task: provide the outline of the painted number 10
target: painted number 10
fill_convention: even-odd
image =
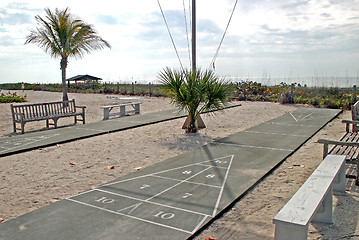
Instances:
[[[99,202],[105,204],[107,204],[112,203],[116,200],[112,199],[105,197],[103,197],[94,201]]]
[[[159,218],[166,220],[171,219],[175,216],[173,213],[166,213],[162,211],[161,211],[156,214],[152,216]]]

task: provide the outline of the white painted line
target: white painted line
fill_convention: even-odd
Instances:
[[[258,134],[273,135],[288,136],[299,137],[303,137],[307,138],[311,136],[306,135],[302,135],[290,134],[274,133],[268,132],[250,131],[244,131],[242,132],[253,133]]]
[[[285,149],[273,148],[267,147],[255,146],[239,144],[226,143],[214,142],[214,144],[222,145],[226,145],[239,147],[252,148],[265,149],[269,150],[282,151],[286,151],[290,152],[295,150],[289,149]]]
[[[226,169],[228,168],[226,167],[214,166],[200,163],[196,165],[203,166],[210,166],[215,168]]]
[[[36,142],[38,142],[44,140],[60,135],[61,134],[54,134],[52,135],[45,135],[37,137],[23,138],[20,142],[16,140],[12,141],[11,140],[7,143],[9,144],[16,145],[16,146],[8,148],[7,148],[4,150],[0,151],[0,153],[14,149],[28,145],[33,144]],[[22,143],[27,141],[31,141],[27,143]],[[33,139],[35,138],[35,140]],[[37,139],[38,138],[40,139]]]
[[[218,186],[207,184],[196,182],[190,181],[186,181],[184,182],[189,183],[199,185],[210,187],[216,188],[220,188],[220,186]],[[171,180],[176,181],[182,181],[184,180],[170,178],[161,176],[153,175],[153,177],[157,177],[158,178]],[[212,165],[211,168],[213,168]]]
[[[219,195],[213,211],[212,216],[215,216],[216,213],[221,199],[223,194],[224,188],[225,185],[228,177],[229,172],[234,156],[235,155],[232,155],[229,166],[228,165],[227,171],[225,175],[225,177],[223,181]]]
[[[125,182],[141,178],[156,175],[154,174],[159,174],[175,170],[177,170],[192,166],[197,165],[200,163],[203,163],[203,162],[199,162],[199,163],[196,163],[187,165],[165,170],[157,172],[144,175],[128,179],[118,181],[106,184],[99,186],[100,187],[112,185],[123,182]],[[207,161],[203,161],[205,162],[209,162]]]
[[[207,216],[205,216],[197,225],[191,233],[192,235],[200,228],[203,223],[207,218]]]
[[[293,112],[289,112],[293,119],[294,119],[297,123],[298,121],[292,113]]]
[[[83,205],[101,210],[116,214],[124,216],[137,220],[144,222],[149,223],[163,227],[179,231],[190,234],[193,234],[190,231],[167,225],[144,219],[130,215],[114,211],[96,206],[71,199],[67,199],[67,200]]]
[[[113,195],[122,197],[134,200],[139,201],[143,203],[146,203],[154,205],[160,206],[177,210],[190,213],[193,214],[204,216],[211,216],[207,214],[195,211],[181,208],[168,205],[155,202],[150,201],[137,198],[113,192],[101,189],[94,189],[97,191],[107,193]],[[132,206],[134,206],[133,204]]]
[[[170,187],[155,195],[147,199],[146,200],[148,201],[168,191],[176,187],[182,183],[189,180],[190,179],[202,173],[203,172],[204,172],[211,168],[212,167],[209,167],[195,174],[190,177],[186,178],[188,179],[183,180],[180,182]]]
[[[139,203],[132,205],[128,207],[123,208],[123,209],[117,210],[117,212],[119,212],[129,209],[130,209],[132,210],[127,213],[130,214],[135,210],[141,205],[144,203],[142,202],[140,203]]]
[[[301,121],[303,121],[307,118],[313,114],[313,112],[309,114],[308,115],[301,119]]]
[[[106,130],[101,130],[97,129],[87,128],[76,127],[73,129],[81,130],[85,130],[97,132],[109,132]]]
[[[74,195],[67,198],[65,199],[68,199],[79,196],[85,194],[89,193],[94,191],[96,189],[92,189],[82,192],[79,193]]]
[[[264,124],[270,124],[282,126],[287,126],[302,127],[316,127],[314,128],[322,127],[322,125],[314,125],[298,124],[283,123],[279,122],[278,123],[274,122],[264,122]]]
[[[120,183],[129,181],[138,179],[146,177],[151,176],[151,174],[146,174],[148,175],[144,175],[136,177],[135,177],[128,179],[126,179],[118,181],[105,184],[98,186],[97,188],[108,186],[109,186]]]

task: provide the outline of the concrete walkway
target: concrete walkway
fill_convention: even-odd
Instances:
[[[200,229],[208,224],[220,213],[225,210],[237,199],[241,197],[273,169],[287,158],[326,124],[341,112],[338,110],[302,108],[295,111],[199,148],[120,178],[114,181],[79,194],[11,220],[0,224],[0,240],[17,239],[40,240],[51,239],[55,240],[76,239],[96,240],[135,239],[185,239],[190,238]]]

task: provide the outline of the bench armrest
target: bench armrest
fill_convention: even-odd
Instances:
[[[342,120],[342,123],[357,124],[359,124],[359,121],[349,120]]]
[[[346,132],[349,132],[350,125],[352,124],[353,126],[353,132],[357,132],[357,127],[355,126],[359,125],[359,121],[349,120],[341,120],[343,121],[341,122],[346,124]]]
[[[319,139],[318,142],[319,143],[332,145],[336,145],[347,146],[359,147],[359,142],[349,142],[339,141],[324,139]]]
[[[23,114],[25,113],[13,113],[13,118],[17,120],[20,119],[21,123],[23,120],[25,115]]]
[[[77,108],[82,108],[83,109],[87,107],[85,106],[74,106]]]
[[[337,145],[344,146],[359,147],[359,142],[349,142],[339,141],[324,139],[319,139],[318,142],[324,144],[323,153],[323,159],[328,155],[329,151],[329,145]]]

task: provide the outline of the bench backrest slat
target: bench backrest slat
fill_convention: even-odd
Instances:
[[[20,116],[16,114],[23,114],[25,119],[34,118],[38,118],[56,115],[61,115],[69,113],[74,113],[76,112],[75,101],[70,99],[67,103],[62,101],[60,102],[39,103],[31,104],[15,105],[11,105],[11,109],[13,117],[16,120],[20,120]]]

